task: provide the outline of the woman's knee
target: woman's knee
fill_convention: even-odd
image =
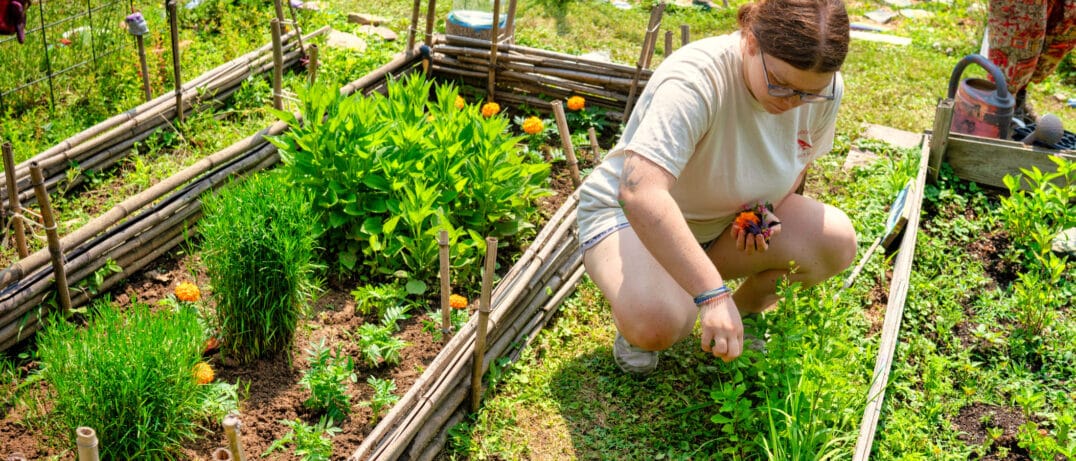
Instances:
[[[838,208],[827,206],[825,235],[827,236],[822,257],[825,266],[830,276],[841,272],[851,265],[855,258],[858,249],[856,233],[853,224],[846,214]]]
[[[629,303],[613,306],[613,311],[619,331],[630,344],[648,350],[663,350],[668,348],[691,333],[694,326],[695,318],[687,307],[682,305],[677,306],[667,302],[656,302],[644,305],[639,303]]]

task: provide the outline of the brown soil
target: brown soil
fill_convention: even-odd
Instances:
[[[984,446],[984,451],[980,453],[982,460],[1031,460],[1030,455],[1027,450],[1018,446],[1017,434],[1019,426],[1027,421],[1017,408],[978,403],[974,403],[961,409],[959,414],[953,423],[961,434],[959,438],[970,445]],[[990,429],[1000,430],[1000,434],[996,439],[992,439],[988,431]],[[1007,451],[1007,456],[1002,452],[1001,447]]]
[[[241,384],[241,390],[249,384],[249,392],[241,402],[241,431],[243,447],[248,459],[259,459],[271,444],[290,430],[279,421],[300,419],[309,424],[317,423],[320,416],[302,406],[309,394],[298,382],[307,367],[305,350],[323,340],[332,347],[341,347],[357,364],[358,382],[347,384],[352,408],[349,417],[336,425],[343,430],[333,438],[334,453],[332,459],[343,459],[351,455],[375,426],[370,408],[358,404],[369,400],[374,393],[366,381],[368,376],[393,379],[397,386],[396,395],[403,396],[444,346],[423,330],[422,319],[427,316],[421,312],[410,312],[411,317],[400,324],[401,331],[396,335],[410,344],[402,352],[399,366],[371,368],[361,362],[361,355],[350,334],[368,320],[356,312],[351,292],[358,282],[346,280],[329,280],[315,303],[313,316],[298,331],[289,366],[287,356],[259,360],[250,365],[240,366],[216,355],[208,355],[207,360],[214,368],[217,380]],[[194,281],[202,288],[210,284],[197,254],[188,254],[178,249],[155,261],[109,293],[118,305],[127,306],[135,300],[152,305],[172,294],[177,284],[183,281]],[[27,424],[36,419],[32,405],[5,403],[0,406],[0,456],[6,457],[18,452],[28,459],[76,459],[74,447],[64,440],[50,440],[39,424]],[[220,421],[210,421],[197,440],[184,444],[178,456],[182,459],[209,459],[213,450],[226,444]],[[543,222],[555,212],[574,188],[565,163],[554,163],[550,183],[554,194],[541,200],[540,211]],[[39,383],[22,390],[19,398],[41,403],[39,411],[48,412],[46,384]],[[291,445],[285,450],[278,450],[264,459],[294,459]],[[585,168],[595,165],[593,155],[580,150],[580,167]],[[37,363],[23,364],[23,377],[36,370]],[[516,254],[501,254],[510,261],[502,266],[506,271]],[[5,394],[16,384],[3,382]],[[25,350],[29,345],[18,346]]]

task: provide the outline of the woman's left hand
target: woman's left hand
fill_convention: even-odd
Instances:
[[[781,232],[781,223],[775,214],[771,211],[770,206],[760,204],[753,208],[742,212],[734,221],[732,225],[732,235],[736,242],[737,249],[745,252],[750,255],[756,251],[761,252],[768,250],[769,240]]]

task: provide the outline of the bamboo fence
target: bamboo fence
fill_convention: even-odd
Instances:
[[[89,128],[15,166],[14,170],[19,198],[24,205],[35,201],[30,183],[29,164],[36,161],[44,171],[46,188],[51,192],[67,179],[67,170],[76,165],[80,172],[70,183],[65,183],[66,188],[74,187],[85,180],[84,172],[104,170],[122,160],[134,144],[145,139],[158,129],[168,125],[177,113],[175,93],[169,92]],[[248,77],[270,71],[274,68],[272,45],[267,44],[217,67],[182,85],[181,89],[184,112],[193,113],[222,103],[235,92]],[[302,56],[296,31],[286,35],[283,45],[285,68],[295,65]],[[306,36],[307,40],[329,32],[326,26]],[[6,189],[0,190],[0,200],[7,206],[9,193]]]
[[[278,161],[277,149],[264,138],[280,134],[288,128],[285,122],[276,123],[204,159],[138,194],[127,199],[85,225],[60,239],[69,283],[73,286],[72,306],[81,306],[90,301],[93,293],[110,289],[174,247],[196,231],[196,223],[201,214],[200,194],[216,189],[229,179],[271,167]],[[6,350],[38,330],[42,318],[48,314],[48,300],[55,287],[48,250],[41,249],[16,262],[0,273],[0,351]],[[366,92],[382,89],[388,74],[404,75],[418,68],[418,58],[409,53],[399,55],[384,66],[341,88],[340,93],[348,95],[360,90]],[[102,285],[91,290],[79,285],[107,264],[109,260],[115,261],[123,270],[105,278]]]

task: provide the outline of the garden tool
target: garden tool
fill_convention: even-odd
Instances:
[[[951,131],[989,138],[1010,139],[1010,128],[1015,99],[1008,89],[1005,78],[1001,70],[982,55],[972,54],[965,57],[955,66],[949,82],[948,98],[954,100],[954,105]],[[959,80],[963,71],[972,61],[989,72],[994,81],[976,78]]]

